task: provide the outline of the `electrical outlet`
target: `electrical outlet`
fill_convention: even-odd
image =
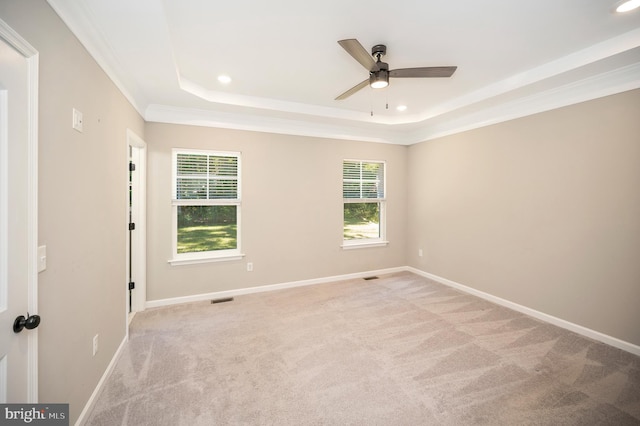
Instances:
[[[93,338],[93,356],[95,356],[98,351],[99,336],[97,333]]]
[[[421,249],[418,250],[418,255],[419,257],[423,257],[423,250]]]
[[[252,270],[253,272],[253,264],[252,262],[248,262],[247,265],[247,271],[251,272]]]

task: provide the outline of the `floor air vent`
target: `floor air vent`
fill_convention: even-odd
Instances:
[[[371,276],[369,277],[365,277],[362,279],[367,280],[374,280],[379,278],[376,276]]]
[[[211,304],[215,304],[220,303],[229,302],[234,300],[233,297],[229,297],[227,298],[213,299],[211,300]]]

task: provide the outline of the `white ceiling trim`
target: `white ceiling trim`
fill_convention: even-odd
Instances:
[[[487,86],[470,93],[466,96],[454,99],[420,116],[417,121],[424,121],[455,110],[469,106],[524,87],[585,66],[592,63],[611,57],[635,48],[640,47],[640,28],[605,41],[532,69]]]
[[[423,128],[411,134],[408,138],[412,143],[416,143],[475,129],[543,112],[587,101],[623,92],[640,88],[640,62],[615,70],[522,98],[490,108],[486,108],[474,113],[437,125]]]
[[[317,106],[306,104],[257,97],[244,95],[231,94],[207,89],[188,79],[181,76],[178,70],[180,88],[184,91],[212,103],[216,103],[253,108],[308,115],[357,121],[373,122],[385,124],[394,124],[389,120],[384,117],[380,118],[358,111],[350,111],[342,109]]]
[[[312,123],[308,121],[283,119],[254,115],[175,107],[171,106],[152,104],[147,109],[144,116],[146,121],[153,122],[200,126],[281,134],[347,140],[406,145],[407,142],[401,133],[383,129],[378,130],[366,129],[353,126],[344,126],[319,123]]]
[[[412,132],[390,128],[386,131],[372,131],[352,126],[341,126],[312,123],[307,121],[270,118],[256,115],[238,114],[180,108],[160,105],[149,105],[144,116],[147,121],[234,129],[294,135],[408,145],[507,121],[598,98],[640,88],[640,64],[636,63],[625,67],[521,98],[495,106],[481,109],[475,112],[437,124],[426,123],[417,130]]]
[[[126,75],[121,68],[117,65],[112,66],[111,64],[118,64],[118,60],[111,47],[107,44],[103,35],[97,28],[87,24],[89,21],[88,17],[92,16],[88,7],[82,2],[78,2],[77,7],[83,11],[75,14],[76,9],[65,7],[64,1],[58,0],[46,0],[49,4],[89,53],[116,86],[142,117],[144,114],[144,108],[147,102],[144,96],[137,90],[135,85],[130,82],[123,82],[120,77]]]

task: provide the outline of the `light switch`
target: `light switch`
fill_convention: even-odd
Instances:
[[[37,255],[38,271],[39,272],[46,270],[46,262],[47,258],[46,251],[46,245],[44,245],[38,247]]]
[[[82,112],[79,111],[74,108],[73,109],[73,120],[72,125],[74,129],[80,132],[83,132],[83,116]]]

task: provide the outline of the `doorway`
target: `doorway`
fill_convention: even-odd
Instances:
[[[128,222],[127,243],[127,277],[126,292],[128,321],[132,320],[134,313],[145,310],[146,296],[146,154],[146,143],[132,131],[127,129],[128,175],[128,203],[127,218]]]

